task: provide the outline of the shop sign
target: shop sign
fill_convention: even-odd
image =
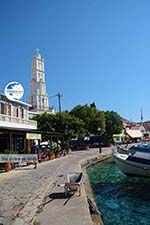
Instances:
[[[26,133],[26,139],[33,140],[41,140],[41,134],[31,133]]]
[[[8,99],[13,101],[21,99],[24,93],[24,89],[23,86],[18,82],[15,81],[8,83],[5,88],[4,92],[6,96]]]
[[[0,163],[11,162],[9,163],[14,163],[18,162],[16,163],[20,162],[18,163],[29,162],[33,162],[38,161],[38,155],[36,154],[0,154]]]

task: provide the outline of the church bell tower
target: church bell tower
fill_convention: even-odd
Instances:
[[[37,113],[42,113],[49,110],[49,105],[48,96],[46,90],[45,74],[44,67],[44,61],[41,56],[39,52],[39,50],[36,50],[34,57],[32,61],[32,73],[31,88],[30,103],[32,106],[32,111],[39,112]]]

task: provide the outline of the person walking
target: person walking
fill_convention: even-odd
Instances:
[[[31,154],[37,154],[38,156],[39,149],[35,142],[34,141],[31,147]],[[35,160],[34,161],[34,169],[38,168],[37,167],[37,160],[39,159]]]
[[[99,153],[102,153],[101,141],[99,141]]]

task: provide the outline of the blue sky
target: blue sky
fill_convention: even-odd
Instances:
[[[31,61],[36,48],[39,48],[42,56],[45,60],[47,88],[49,96],[55,95],[59,92],[63,95],[62,100],[62,110],[71,109],[78,104],[88,104],[94,101],[99,109],[106,110],[114,110],[127,119],[135,121],[140,120],[140,108],[142,107],[145,121],[150,119],[150,106],[149,102],[150,90],[150,0],[53,0],[0,0],[0,71],[1,73],[0,86],[1,92],[9,81],[18,81],[24,86],[25,92],[23,100],[27,101],[30,92],[31,70]],[[50,98],[51,104],[54,108],[58,109],[58,105],[57,98]]]

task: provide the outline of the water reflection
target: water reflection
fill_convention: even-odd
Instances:
[[[113,224],[114,225],[149,225],[150,223],[150,178],[146,178],[128,177],[121,172],[116,166],[115,164],[110,161],[107,161],[88,168],[87,172],[88,172],[97,205],[103,216],[104,224],[109,225]]]

